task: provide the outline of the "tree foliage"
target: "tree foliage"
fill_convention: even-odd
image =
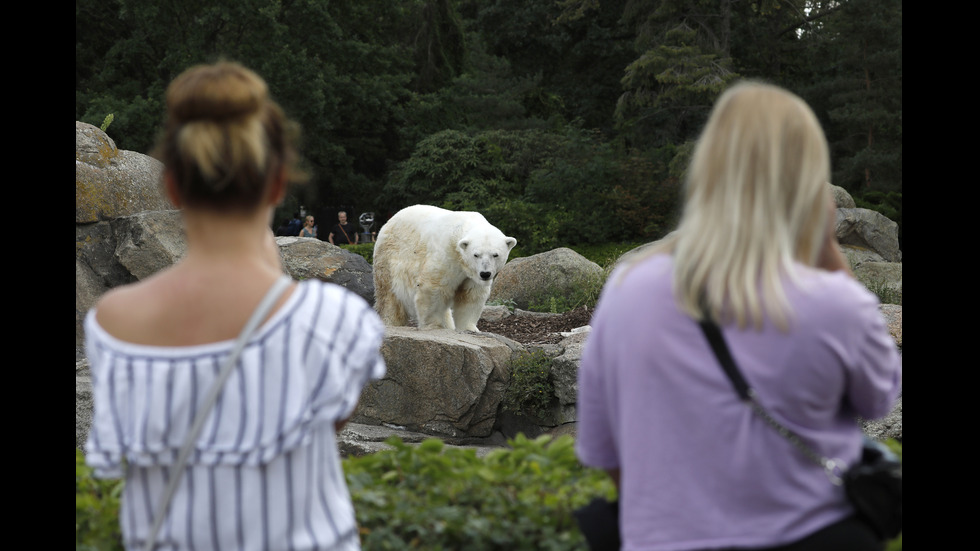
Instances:
[[[385,201],[394,204],[434,204],[448,209],[479,211],[508,235],[516,237],[524,252],[532,254],[564,245],[650,239],[665,233],[672,214],[676,212],[677,178],[662,177],[668,170],[666,163],[653,161],[645,156],[623,156],[615,141],[605,139],[600,131],[589,131],[567,127],[561,131],[533,130],[490,130],[471,133],[449,130],[435,134],[421,141],[411,157],[396,166],[385,189]]]
[[[163,116],[163,91],[172,78],[192,65],[224,58],[243,62],[265,77],[276,100],[303,126],[302,153],[313,184],[292,190],[279,217],[301,204],[315,213],[340,206],[355,212],[378,211],[380,221],[413,201],[482,210],[514,223],[533,247],[582,243],[609,238],[655,238],[667,231],[689,153],[719,92],[739,78],[759,79],[783,86],[807,99],[822,121],[832,149],[833,180],[857,197],[877,191],[901,198],[902,109],[901,62],[902,9],[899,0],[427,0],[168,0],[77,0],[76,5],[76,119],[99,126],[110,113],[115,118],[108,132],[121,149],[149,152]],[[870,195],[865,203],[892,209],[901,220],[901,203]]]

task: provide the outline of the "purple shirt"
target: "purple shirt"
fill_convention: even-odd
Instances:
[[[624,551],[772,546],[792,542],[853,513],[841,486],[832,485],[821,467],[813,463],[740,400],[696,322],[678,308],[671,288],[673,257],[658,254],[625,271],[621,268],[611,275],[593,317],[578,376],[578,421],[576,450],[583,464],[604,469],[621,468],[621,527]],[[848,275],[800,267],[802,284],[787,284],[787,298],[794,314],[788,334],[767,322],[762,330],[722,327],[733,357],[766,410],[823,456],[854,463],[859,455],[863,435],[855,416],[873,420],[888,413],[901,390],[901,356],[889,334],[876,297]]]

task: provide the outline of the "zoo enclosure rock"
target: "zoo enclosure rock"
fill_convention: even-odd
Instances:
[[[409,430],[450,437],[470,436],[485,437],[490,435],[496,422],[497,411],[508,381],[507,363],[522,350],[517,343],[490,334],[440,330],[421,331],[411,327],[387,327],[382,350],[387,366],[385,378],[370,383],[363,391],[352,421],[367,424],[384,424],[400,426]]]
[[[530,256],[509,260],[500,271],[494,281],[491,293],[488,301],[512,301],[517,308],[527,310],[532,302],[552,295],[571,296],[590,278],[600,278],[603,272],[600,266],[569,248],[562,247]]]
[[[92,125],[76,121],[76,224],[107,220],[140,212],[172,209],[173,207],[161,192],[162,163],[151,157],[135,152],[117,149],[113,140],[98,128]]]

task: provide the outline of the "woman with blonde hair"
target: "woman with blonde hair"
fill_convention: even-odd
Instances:
[[[813,112],[800,98],[776,86],[743,81],[720,95],[696,146],[687,175],[683,216],[675,232],[613,272],[597,306],[579,370],[577,453],[584,464],[608,470],[619,490],[623,548],[633,551],[715,549],[880,549],[884,545],[856,515],[841,486],[831,483],[826,474],[739,398],[698,324],[703,318],[717,321],[737,364],[765,409],[822,455],[855,464],[862,448],[862,430],[856,416],[870,420],[887,415],[901,388],[901,358],[881,316],[877,298],[854,279],[835,238],[835,208],[828,184],[830,169],[827,141]]]
[[[266,83],[252,71],[233,62],[192,67],[173,80],[166,92],[167,121],[156,152],[163,163],[165,192],[181,211],[187,243],[187,254],[176,264],[142,281],[108,291],[85,318],[86,348],[93,380],[94,418],[85,449],[86,459],[98,476],[126,478],[119,518],[126,549],[151,548],[155,540],[164,549],[217,549],[256,550],[297,549],[359,550],[358,531],[334,435],[353,412],[363,385],[382,376],[386,368],[379,350],[384,328],[368,302],[341,287],[310,279],[297,283],[284,274],[269,222],[295,173],[292,125],[269,95]],[[235,340],[265,296],[272,306],[252,334],[223,384],[218,372],[233,354]],[[214,401],[204,398],[212,388],[221,389]],[[277,300],[268,289],[284,290]],[[198,426],[197,412],[206,411]]]
[[[299,235],[301,237],[308,237],[317,238],[317,233],[316,227],[314,224],[314,217],[311,215],[307,215],[305,221],[304,226],[301,231]]]

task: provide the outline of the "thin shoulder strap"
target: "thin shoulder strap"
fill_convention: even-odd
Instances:
[[[152,551],[156,543],[156,539],[163,522],[167,515],[170,503],[194,443],[200,434],[208,414],[213,407],[225,383],[237,363],[238,358],[255,329],[260,325],[279,298],[292,282],[292,278],[284,273],[273,285],[259,304],[240,334],[217,379],[213,384],[201,408],[196,415],[191,429],[185,440],[173,469],[169,483],[157,509],[157,514],[145,544],[144,550]]]
[[[752,409],[781,435],[788,440],[810,460],[823,468],[830,481],[837,486],[843,482],[841,478],[845,465],[840,459],[830,459],[822,456],[805,443],[798,435],[780,423],[764,408],[758,400],[755,392],[748,384],[735,362],[718,325],[706,315],[698,323],[710,344],[722,368],[732,383],[737,393],[742,400],[749,404]]]
[[[698,321],[711,346],[723,369],[733,384],[737,393],[744,402],[750,400],[750,387],[735,364],[718,325],[706,317]]]

